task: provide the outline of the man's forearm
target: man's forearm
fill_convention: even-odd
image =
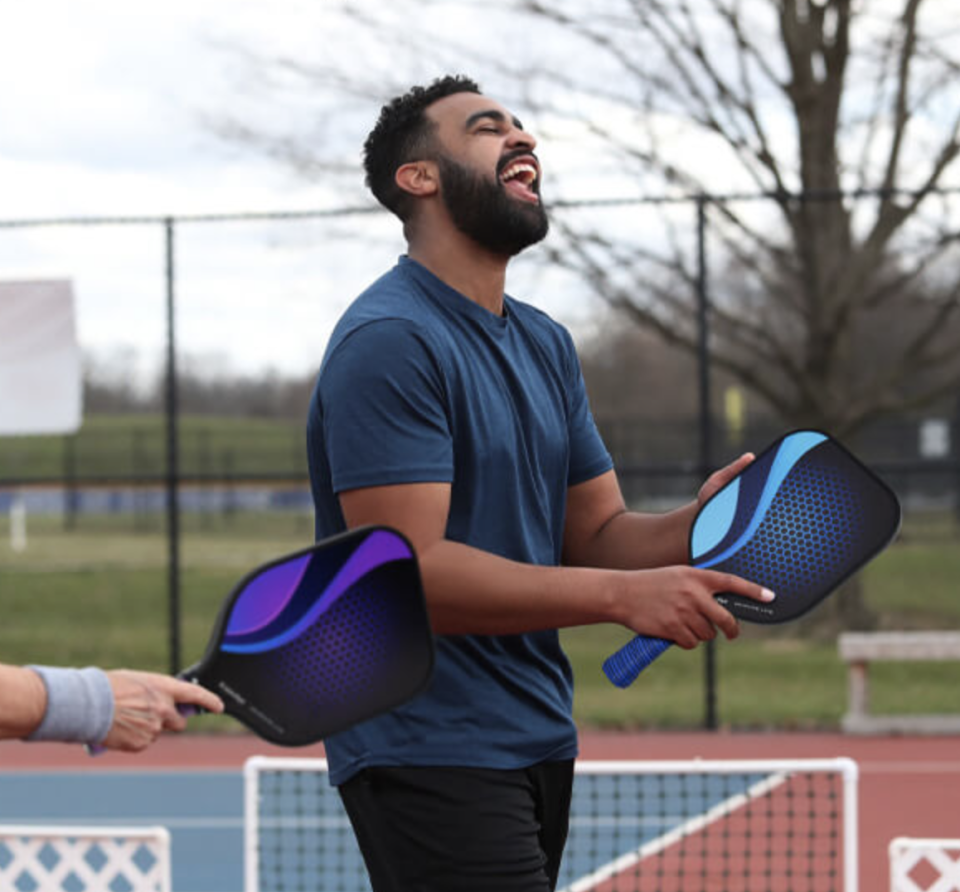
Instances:
[[[617,571],[592,568],[536,566],[513,561],[450,540],[441,540],[420,555],[421,570],[433,627],[436,634],[515,634],[546,629],[620,621],[617,609],[623,574]]]
[[[570,555],[571,562],[579,566],[626,570],[649,569],[687,563],[689,559],[689,532],[698,507],[695,502],[672,511],[660,514],[647,514],[625,511],[614,516],[592,537],[580,545],[575,555]]]
[[[420,564],[434,632],[443,635],[507,635],[607,622],[619,623],[638,633],[666,638],[687,649],[715,636],[719,630],[732,639],[739,633],[739,622],[713,598],[717,591],[727,591],[766,602],[775,596],[761,586],[728,573],[692,568],[681,564],[634,570],[520,564],[458,543],[443,540],[420,552]]]
[[[39,726],[45,714],[47,699],[46,690],[42,680],[36,673],[23,667],[0,664],[0,739],[13,739],[26,737]]]
[[[98,668],[90,667],[80,669],[44,666],[23,667],[0,665],[0,739],[49,740],[71,742],[98,743],[109,733],[112,724],[114,705],[112,690],[107,674]]]

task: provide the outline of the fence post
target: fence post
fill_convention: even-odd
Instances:
[[[73,434],[63,437],[64,511],[64,530],[69,531],[76,530],[80,496],[77,483],[77,462],[76,451],[77,435]]]
[[[960,524],[960,393],[956,398],[950,449],[950,458],[954,471],[953,487],[954,491],[954,513],[956,521]]]
[[[168,621],[170,674],[176,675],[181,670],[180,647],[180,566],[179,543],[180,534],[178,489],[179,485],[179,448],[175,316],[175,220],[171,217],[164,219],[166,274],[166,390],[165,396],[166,432],[166,497],[168,549]]]
[[[696,198],[697,226],[697,296],[699,411],[699,445],[698,456],[699,476],[701,483],[713,471],[709,342],[709,304],[706,249],[707,227],[707,205],[710,197],[701,192]],[[715,642],[711,640],[704,645],[704,726],[712,731],[718,727],[717,708],[716,650]]]

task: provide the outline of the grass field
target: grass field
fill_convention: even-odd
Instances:
[[[115,522],[83,525],[67,533],[58,519],[30,518],[27,550],[18,553],[11,549],[8,518],[0,517],[0,597],[4,618],[0,628],[0,659],[7,663],[40,662],[74,665],[93,664],[167,670],[169,666],[167,543],[160,529],[136,532]],[[834,728],[846,707],[846,676],[832,640],[790,638],[786,628],[773,631],[750,626],[736,642],[716,644],[719,723],[736,728]],[[626,692],[609,685],[600,668],[604,658],[630,636],[618,627],[598,626],[566,631],[562,635],[577,676],[576,714],[581,724],[610,727],[686,728],[701,725],[704,714],[703,651],[670,650]],[[198,660],[220,601],[249,569],[258,563],[311,542],[311,523],[304,515],[260,514],[235,517],[213,525],[185,516],[181,550],[182,663]],[[886,628],[960,628],[960,551],[955,522],[948,517],[931,526],[908,522],[900,539],[863,572],[866,598]],[[960,712],[960,665],[943,663],[879,664],[871,670],[874,711],[905,713]],[[232,728],[230,720],[203,719],[204,727]]]
[[[89,416],[77,435],[58,437],[48,436],[0,438],[0,479],[49,479],[118,476],[150,477],[162,475],[166,462],[164,418],[156,414],[133,415]],[[305,440],[302,422],[257,418],[243,418],[182,415],[178,421],[180,471],[186,475],[245,475],[306,474]]]

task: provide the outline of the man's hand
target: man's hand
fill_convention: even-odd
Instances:
[[[223,711],[223,704],[219,697],[198,685],[161,674],[126,670],[115,670],[107,673],[114,695],[115,704],[113,724],[108,735],[102,744],[105,748],[133,752],[141,751],[153,743],[163,731],[183,731],[186,727],[186,718],[177,709],[178,704],[195,707],[208,712],[219,713]]]
[[[698,506],[702,507],[707,501],[738,474],[744,470],[755,458],[754,453],[745,453],[733,462],[712,474],[699,489],[697,500]]]
[[[629,612],[620,621],[637,633],[667,639],[686,649],[695,648],[700,642],[715,639],[718,629],[729,639],[736,638],[741,630],[737,618],[716,601],[714,595],[720,592],[730,592],[764,602],[772,601],[774,594],[762,586],[728,573],[681,566],[675,566],[626,574],[631,591],[619,602],[628,606]]]

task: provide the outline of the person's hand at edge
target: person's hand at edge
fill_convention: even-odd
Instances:
[[[132,752],[142,751],[155,741],[163,731],[181,732],[186,728],[187,719],[177,707],[182,706],[213,713],[223,712],[223,703],[217,695],[193,683],[179,680],[170,676],[155,673],[127,670],[114,670],[107,673],[114,696],[114,713],[110,730],[101,745],[106,748]]]

